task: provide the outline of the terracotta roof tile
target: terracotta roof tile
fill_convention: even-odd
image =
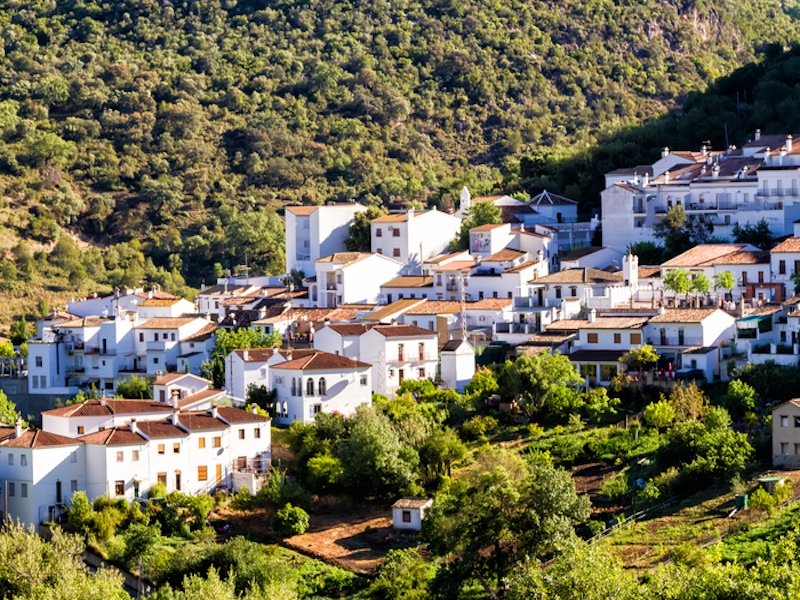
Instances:
[[[136,329],[176,329],[186,325],[201,317],[159,317],[148,319],[140,324],[136,325]]]
[[[252,348],[248,349],[239,349],[232,351],[246,362],[265,362],[275,354],[278,350],[275,348]],[[245,352],[247,356],[245,359]]]
[[[519,273],[525,270],[535,266],[539,261],[532,259],[519,264],[514,267],[505,270],[504,273]]]
[[[181,341],[202,341],[208,339],[219,329],[219,325],[215,323],[208,323],[198,331],[182,339]]]
[[[254,423],[258,422],[263,423],[269,423],[270,419],[255,413],[237,408],[231,407],[223,407],[221,406],[217,408],[220,417],[232,424],[237,423]]]
[[[434,300],[428,300],[414,307],[404,313],[408,315],[424,315],[447,314],[456,314],[460,313],[461,307],[460,303],[456,301]]]
[[[790,237],[780,243],[771,250],[772,253],[800,253],[800,237]]]
[[[386,326],[377,326],[373,329],[385,337],[425,337],[436,336],[436,332],[413,325],[390,325]]]
[[[309,216],[318,210],[319,206],[287,206],[286,211],[291,213],[297,216]]]
[[[390,304],[376,309],[363,317],[362,321],[380,321],[398,314],[401,314],[426,302],[425,298],[416,298],[414,299],[400,299]]]
[[[375,326],[374,324],[364,323],[346,323],[344,324],[332,324],[328,325],[329,328],[343,336],[359,336]]]
[[[3,440],[0,444],[7,447],[26,448],[37,448],[57,446],[77,445],[82,443],[75,439],[41,430],[25,430],[20,437],[10,437]]]
[[[526,252],[507,248],[501,250],[484,258],[482,262],[503,262],[517,260],[527,254]]]
[[[179,427],[166,420],[164,421],[147,421],[137,422],[136,426],[140,430],[150,439],[179,438],[188,436],[188,433]]]
[[[124,428],[111,428],[88,434],[77,439],[87,444],[112,446],[121,445],[141,445],[147,442],[141,435],[133,432],[129,427]]]
[[[508,224],[504,223],[500,223],[498,224],[486,224],[474,227],[470,229],[470,233],[474,232],[478,233],[481,232],[485,232],[502,227],[508,227]]]
[[[168,412],[173,409],[168,405],[150,400],[118,399],[92,400],[44,411],[42,415],[71,418],[76,417],[147,414],[162,412]]]
[[[688,308],[686,309],[666,309],[664,313],[656,315],[650,319],[650,323],[697,323],[701,322],[716,312],[721,310],[716,308]]]
[[[182,411],[177,415],[178,419],[178,425],[192,431],[203,431],[222,430],[227,429],[228,425],[218,418],[214,417],[210,411]]]
[[[607,283],[622,283],[622,272],[610,273],[602,270],[591,268],[577,268],[575,269],[568,269],[552,274],[532,280],[530,283],[535,284],[559,284],[572,283],[579,284],[588,283],[592,284]]]
[[[429,276],[400,276],[381,285],[382,288],[412,288],[433,287],[433,277]]]
[[[137,305],[140,307],[169,307],[175,305],[182,299],[178,298],[153,298],[148,298],[142,301]]]
[[[372,367],[371,365],[342,356],[322,351],[317,351],[312,354],[293,359],[286,362],[275,365],[271,368],[282,370],[334,370],[364,368]]]
[[[663,263],[661,267],[697,267],[705,265],[711,265],[714,260],[719,259],[727,255],[747,249],[747,244],[702,244],[694,247],[671,259]]]
[[[465,307],[466,311],[475,310],[501,310],[509,307],[513,305],[513,299],[509,298],[484,298],[484,299],[469,303],[465,303]]]

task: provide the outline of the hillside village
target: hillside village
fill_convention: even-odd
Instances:
[[[396,211],[369,219],[369,249],[353,250],[351,238],[366,207],[356,203],[285,207],[286,276],[225,276],[201,289],[193,302],[158,289],[119,289],[111,294],[75,299],[37,322],[35,335],[27,341],[27,355],[4,359],[3,370],[27,377],[27,394],[52,407],[34,418],[37,428],[18,421],[0,429],[0,468],[6,516],[31,526],[65,519],[74,494],[139,502],[152,487],[192,495],[228,491],[257,495],[274,464],[273,428],[312,426],[323,414],[350,419],[377,401],[391,415],[392,401],[403,407],[410,392],[474,394],[476,375],[524,357],[566,357],[572,371],[554,383],[597,399],[592,390],[617,389],[647,389],[634,420],[645,419],[655,432],[675,421],[677,414],[660,423],[649,407],[662,405],[657,395],[740,384],[737,374],[753,365],[796,367],[800,337],[800,215],[794,215],[798,170],[791,136],[759,136],[739,150],[682,152],[666,150],[656,163],[608,173],[601,215],[580,223],[576,201],[545,191],[524,201],[505,195],[473,197],[464,187],[459,208],[451,214],[434,208]],[[659,264],[641,264],[636,248],[659,237],[658,224],[679,209],[711,235]],[[800,461],[800,404],[795,400],[773,406],[771,463],[777,468],[796,468]],[[532,413],[516,399],[498,388],[478,398],[514,427]],[[396,528],[418,530],[432,500],[400,496],[394,506]],[[763,221],[774,241],[766,247],[739,238]],[[543,421],[581,423],[573,408],[558,414],[541,412]],[[639,484],[638,496],[669,490],[655,477]],[[750,459],[751,445],[737,438],[743,449],[737,474]],[[687,420],[698,419],[708,407],[687,411]],[[120,397],[132,384],[139,387],[138,397]],[[474,224],[475,214],[492,214],[490,222]],[[492,417],[476,417],[461,428],[474,427]],[[752,406],[735,418],[754,420]],[[467,247],[458,249],[460,233]]]

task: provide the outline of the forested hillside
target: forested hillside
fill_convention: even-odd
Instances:
[[[146,278],[174,288],[246,262],[258,270],[276,272],[282,268],[282,225],[275,209],[288,202],[321,202],[354,198],[368,202],[448,202],[464,182],[478,193],[501,188],[511,191],[549,181],[588,203],[592,184],[573,180],[564,160],[593,148],[596,141],[680,105],[688,91],[704,89],[709,82],[758,57],[770,44],[785,45],[798,39],[794,0],[512,0],[278,1],[256,0],[7,0],[0,9],[0,250],[9,251],[0,271],[0,280],[28,270],[60,269],[77,290],[88,281],[116,285]],[[53,261],[44,255],[60,237],[61,249]],[[10,253],[23,236],[31,243]],[[85,251],[76,235],[95,248]]]

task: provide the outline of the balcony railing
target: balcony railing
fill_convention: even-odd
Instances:
[[[687,346],[701,346],[703,342],[702,338],[690,336],[683,336],[683,338],[676,336],[656,336],[647,338],[647,343],[656,346],[674,346],[678,347]]]
[[[422,355],[408,355],[396,356],[387,360],[387,364],[410,364],[434,361],[438,360],[437,356],[427,353]]]

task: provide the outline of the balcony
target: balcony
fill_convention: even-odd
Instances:
[[[146,351],[166,351],[168,347],[169,342],[165,341],[152,341],[146,343]],[[174,345],[176,342],[171,343]]]
[[[496,334],[524,334],[531,335],[539,333],[538,326],[534,323],[519,323],[515,322],[511,323],[507,322],[499,322],[494,325]]]
[[[389,358],[386,362],[391,365],[416,364],[433,361],[437,361],[438,357],[435,355],[426,353],[422,355],[401,355],[393,358]]]

